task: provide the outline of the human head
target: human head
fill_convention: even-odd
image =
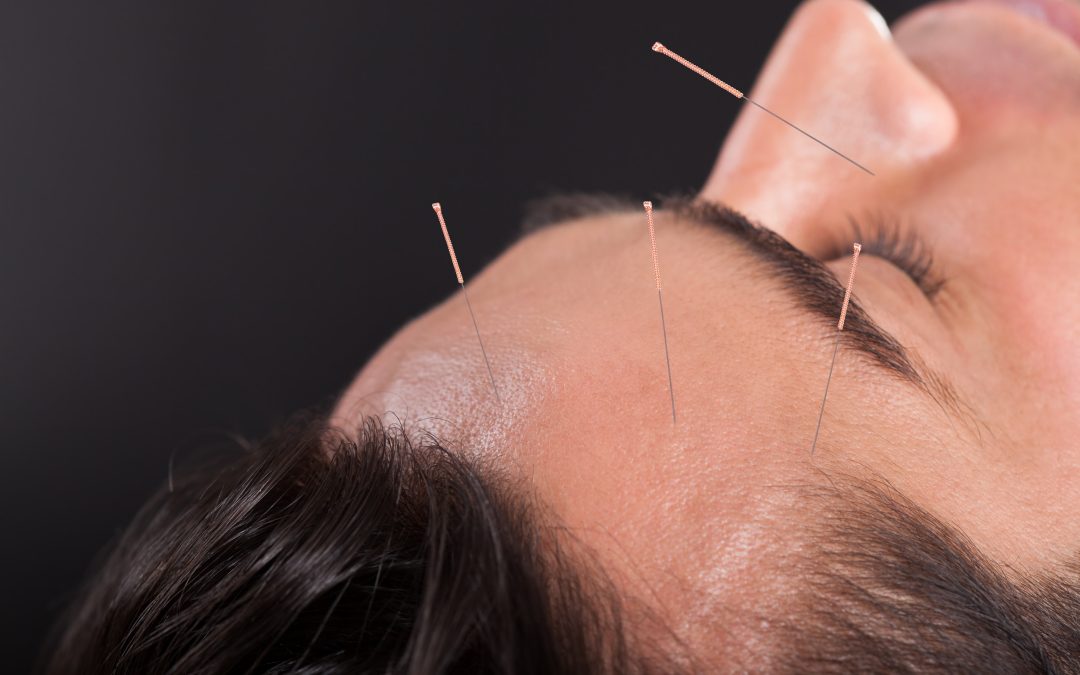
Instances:
[[[566,550],[539,579],[554,619],[566,619],[569,605],[589,606],[602,617],[613,645],[594,639],[594,664],[609,665],[622,653],[689,666],[779,667],[799,661],[840,668],[862,654],[867,668],[976,667],[962,659],[990,651],[1017,669],[1065,668],[1077,623],[1072,563],[1079,526],[1069,515],[1080,503],[1077,449],[1080,360],[1073,346],[1080,308],[1070,301],[1080,288],[1068,265],[1078,255],[1079,159],[1068,151],[1080,137],[1080,48],[1059,31],[994,2],[932,6],[901,21],[891,39],[865,5],[847,0],[816,0],[800,9],[782,36],[751,95],[874,168],[872,179],[752,109],[745,110],[724,144],[713,173],[693,201],[666,200],[657,219],[678,423],[669,420],[663,354],[642,213],[612,200],[563,201],[556,223],[521,240],[470,283],[470,295],[504,400],[492,398],[472,326],[457,295],[406,327],[364,368],[329,418],[344,444],[322,440],[313,456],[334,463],[354,448],[372,450],[369,416],[400,419],[400,435],[433,439],[415,446],[456,458],[507,504],[495,507],[557,534],[538,540],[534,558]],[[849,245],[857,235],[867,243],[814,457],[808,452],[829,363]],[[915,240],[934,256],[930,270],[907,270],[881,258]],[[574,570],[597,591],[560,606],[555,592]],[[323,615],[342,622],[327,595],[319,594]],[[421,480],[422,491],[402,488],[406,504],[431,492]]]

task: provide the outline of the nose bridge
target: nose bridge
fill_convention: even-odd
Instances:
[[[888,174],[917,166],[945,150],[956,136],[956,116],[947,98],[905,58],[893,43],[881,17],[871,6],[857,0],[812,0],[802,5],[786,26],[749,96],[874,171],[877,177],[868,176],[824,148],[753,107],[744,108],[723,147],[713,171],[702,192],[703,197],[728,203],[779,230],[788,222],[811,216],[831,202],[837,193],[863,189],[888,179]]]

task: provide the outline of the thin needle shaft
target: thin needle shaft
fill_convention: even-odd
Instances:
[[[646,201],[642,203],[646,210],[651,247],[651,252],[656,286],[658,294],[659,307],[664,343],[664,350],[671,404],[672,422],[676,424],[676,410],[673,389],[673,382],[669,351],[668,338],[666,328],[666,322],[663,305],[661,281],[653,220],[653,209],[651,201]]]
[[[837,331],[827,379],[825,389],[820,408],[811,450],[811,458],[814,454],[819,435],[830,384],[838,352],[838,348],[842,332],[844,327],[853,288],[857,264],[862,245],[854,242],[853,249],[853,256],[847,286],[837,327]]]
[[[476,318],[472,308],[467,291],[463,283],[461,286],[468,310],[473,323],[478,341],[487,369],[494,394],[497,401],[501,403],[501,398],[500,398],[489,359],[481,337]]]
[[[814,455],[819,435],[824,411],[836,359],[841,333],[838,329],[834,343],[834,347],[822,402],[820,408],[810,455]]]
[[[750,103],[819,144],[861,169],[873,177],[875,173],[855,160],[812,135],[748,97],[744,95],[743,99]]]
[[[738,98],[747,101],[777,119],[864,171],[870,175],[876,175],[870,169],[804,130],[750,98],[743,93],[707,71],[667,48],[657,41],[652,47],[653,50],[670,58]]]
[[[462,290],[468,311],[474,327],[482,355],[489,375],[490,381],[496,400],[501,403],[492,368],[481,337],[476,317],[471,305],[464,281],[442,211],[441,204],[437,202],[432,204],[432,208],[437,216],[452,263],[456,278]]]
[[[666,329],[666,325],[663,306],[662,293],[658,288],[658,295],[660,312],[664,341],[665,359],[667,367],[667,372],[671,404],[672,420],[674,425],[676,422],[676,411],[673,390],[672,373],[669,352],[668,339]]]

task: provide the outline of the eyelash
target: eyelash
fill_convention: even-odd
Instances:
[[[907,274],[929,300],[933,300],[945,284],[945,280],[937,274],[932,252],[922,237],[911,228],[901,228],[879,217],[862,223],[851,219],[851,228],[854,239],[862,244],[862,252],[874,255],[889,262]]]

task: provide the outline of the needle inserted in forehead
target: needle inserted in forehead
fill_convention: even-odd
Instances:
[[[861,244],[853,243],[853,256],[846,290],[837,327],[837,332],[824,394],[820,409],[811,450],[811,458],[814,454],[820,430],[821,423],[837,355],[840,338],[844,326],[852,292],[857,263],[861,249]]]
[[[676,53],[670,50],[657,41],[652,47],[653,51],[660,53],[672,59],[736,97],[750,103],[821,145],[871,175],[875,175],[873,172],[858,162],[839,151],[753,100],[735,88]]]
[[[665,360],[666,362],[673,424],[676,424],[676,412],[667,334],[663,305],[661,280],[653,219],[653,207],[651,201],[644,201],[643,205],[646,212],[650,239],[652,260],[656,286],[658,294],[661,323],[664,341]]]
[[[478,341],[485,363],[496,400],[501,403],[493,372],[482,340],[475,315],[471,306],[463,278],[452,242],[445,222],[440,203],[434,202],[432,207],[439,221],[452,263],[457,280],[462,289],[468,311],[472,320]]]

